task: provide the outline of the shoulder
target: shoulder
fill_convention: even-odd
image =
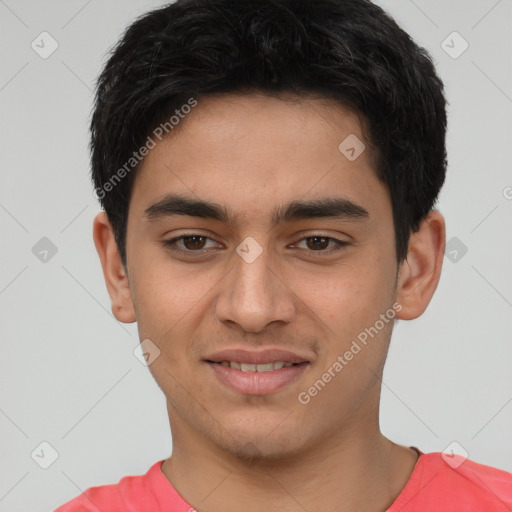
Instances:
[[[154,511],[157,505],[155,492],[158,492],[159,488],[163,482],[160,467],[163,461],[159,461],[152,465],[146,474],[134,476],[125,476],[118,483],[114,484],[91,487],[70,501],[57,508],[54,512],[97,512],[99,509],[103,512],[116,512],[121,511],[125,512],[139,510],[143,510],[137,507],[143,506],[148,507],[155,505]]]
[[[503,512],[512,510],[512,473],[476,462],[458,455],[449,455],[438,452],[422,453],[406,486],[387,512],[394,512],[399,509],[403,512],[411,511],[431,510],[434,505],[437,512],[459,510],[466,512]]]

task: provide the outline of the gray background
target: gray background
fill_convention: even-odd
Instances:
[[[137,15],[164,3],[155,1],[30,1],[0,0],[1,65],[0,70],[1,153],[0,222],[2,237],[0,276],[1,361],[0,430],[0,512],[49,511],[91,486],[117,482],[123,475],[144,473],[153,463],[170,455],[171,441],[164,398],[148,371],[132,354],[138,342],[135,325],[123,325],[114,320],[91,235],[92,220],[99,208],[89,182],[88,131],[93,85],[108,50]],[[508,0],[389,0],[380,2],[417,41],[431,52],[446,86],[449,108],[449,172],[438,206],[447,219],[448,248],[440,286],[426,313],[419,320],[397,323],[383,380],[381,424],[384,434],[401,444],[417,446],[424,451],[443,451],[455,441],[454,450],[482,463],[512,471],[512,341],[510,331],[512,312],[512,205],[511,138],[512,86],[511,59],[512,2]],[[30,46],[34,40],[39,52],[51,50],[51,40],[40,33],[47,31],[59,46],[46,60]],[[49,443],[59,455],[52,465],[52,450],[41,442]],[[459,56],[464,44],[455,30],[470,46]]]

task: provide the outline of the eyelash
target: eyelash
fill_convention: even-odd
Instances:
[[[208,240],[215,241],[211,238],[199,233],[186,233],[188,234],[181,235],[172,239],[163,241],[163,245],[178,254],[191,255],[201,255],[206,253],[208,249],[196,250],[198,251],[181,249],[176,247],[175,243],[187,238],[198,237]],[[337,245],[334,248],[322,250],[317,250],[317,251],[305,249],[308,253],[331,254],[344,249],[344,247],[350,245],[350,243],[345,241],[319,234],[305,236],[298,241],[301,242],[313,238],[322,238],[333,242]]]

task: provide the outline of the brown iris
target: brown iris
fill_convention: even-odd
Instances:
[[[320,237],[316,236],[314,237],[309,237],[306,239],[307,241],[308,248],[315,250],[316,249],[326,249],[329,243],[329,238],[325,237]],[[313,245],[309,242],[313,240]]]
[[[191,236],[183,237],[183,243],[186,248],[190,250],[198,249],[202,249],[204,246],[204,242],[205,244],[206,237],[197,235],[193,235],[195,236]],[[189,241],[193,241],[190,245]]]

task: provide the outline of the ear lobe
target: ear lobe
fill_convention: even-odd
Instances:
[[[101,211],[95,218],[93,226],[93,238],[102,266],[104,278],[111,301],[112,313],[119,322],[130,323],[136,321],[135,312],[131,296],[129,280],[120,255],[111,225],[105,212]]]
[[[422,222],[418,231],[412,234],[410,238],[407,259],[401,263],[399,271],[396,296],[402,308],[396,315],[398,319],[409,320],[419,317],[426,309],[437,287],[440,278],[445,248],[446,237],[444,216],[437,210],[432,210]]]

